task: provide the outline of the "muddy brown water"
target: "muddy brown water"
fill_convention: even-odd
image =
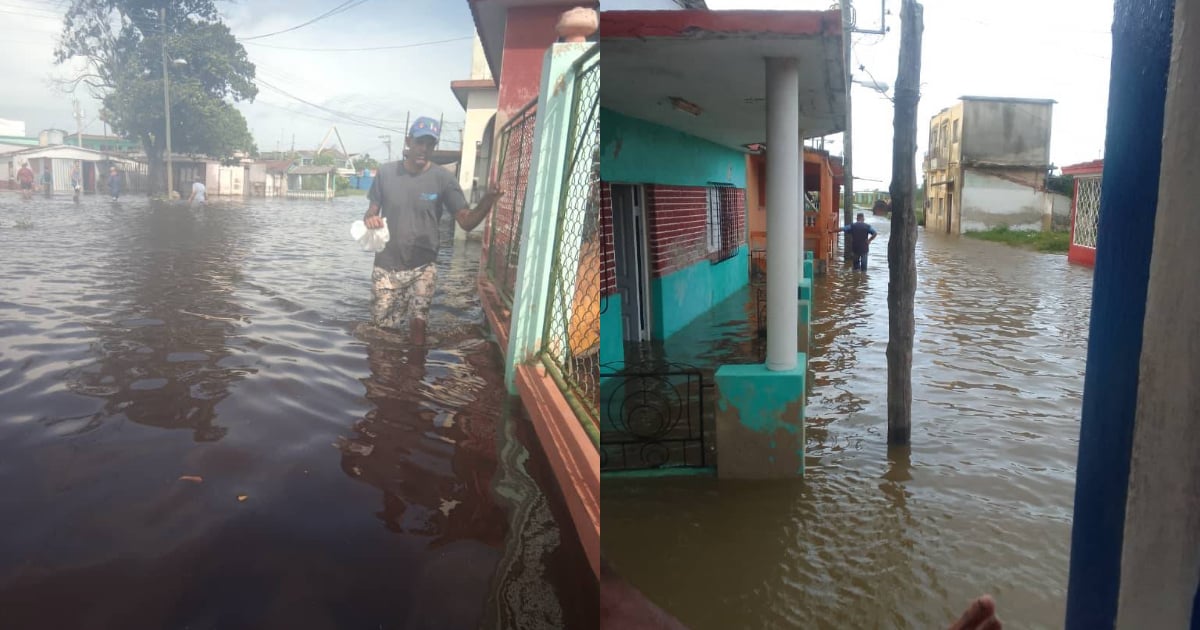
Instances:
[[[775,482],[722,482],[710,477],[634,479],[606,477],[602,485],[604,554],[625,577],[695,630],[739,628],[944,628],[980,593],[994,594],[1007,628],[1060,628],[1064,618],[1076,456],[1091,295],[1091,270],[1069,265],[1063,255],[1043,254],[985,242],[920,234],[917,252],[918,269],[912,447],[892,450],[886,446],[887,220],[871,218],[881,235],[873,245],[866,274],[838,268],[816,282],[807,428],[807,479]],[[677,358],[685,363],[743,361],[758,352],[746,321],[745,291],[711,321],[710,344]]]
[[[475,286],[479,245],[453,251],[446,230],[427,353],[368,327],[370,258],[349,239],[349,225],[363,213],[363,199],[216,201],[205,207],[169,206],[131,197],[115,204],[105,200],[0,198],[0,628],[547,628],[595,626],[595,583],[566,517],[532,434],[505,396],[499,354],[484,338]]]

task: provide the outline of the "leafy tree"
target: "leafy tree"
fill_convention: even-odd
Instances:
[[[313,162],[313,166],[337,166],[339,162],[332,153],[321,152],[314,157]]]
[[[1072,198],[1074,194],[1074,177],[1070,175],[1066,175],[1056,176],[1051,174],[1046,177],[1045,187],[1049,190]]]
[[[71,89],[83,85],[102,102],[105,119],[117,132],[140,140],[150,163],[150,177],[159,193],[165,190],[165,124],[162,57],[164,43],[169,60],[184,59],[187,64],[169,67],[172,151],[226,159],[238,151],[258,153],[243,116],[229,101],[253,100],[257,93],[254,64],[249,62],[244,48],[219,18],[214,0],[71,0],[54,58],[59,65],[75,59],[83,60],[85,69],[68,84]],[[165,9],[165,30],[160,17],[160,9]]]
[[[366,168],[372,169],[373,170],[378,168],[379,162],[366,153],[354,159],[353,164],[356,171],[360,173]]]

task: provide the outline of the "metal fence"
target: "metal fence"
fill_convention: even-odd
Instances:
[[[505,192],[492,211],[491,228],[487,244],[487,272],[501,297],[511,308],[517,273],[517,269],[520,252],[523,213],[529,173],[534,153],[534,141],[537,113],[537,99],[535,98],[520,110],[501,128],[499,160],[497,170],[499,187]]]
[[[547,314],[542,354],[547,367],[556,377],[583,420],[598,424],[599,394],[600,288],[600,257],[601,249],[599,225],[600,194],[599,177],[599,91],[600,83],[599,46],[594,46],[573,65],[568,75],[574,83],[562,192],[559,208]]]
[[[710,403],[713,396],[713,382],[692,365],[662,365],[657,369],[627,371],[606,365],[602,374],[604,381],[604,400],[601,412],[601,435],[600,439],[601,471],[608,471],[682,467],[706,467],[714,465],[714,442],[708,434],[713,408]]]

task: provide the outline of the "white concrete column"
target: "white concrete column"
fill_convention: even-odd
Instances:
[[[802,208],[797,183],[802,173],[799,140],[799,63],[795,58],[767,58],[766,63],[767,137],[768,156],[767,161],[767,315],[768,323],[766,368],[772,371],[786,371],[797,366],[799,261],[803,235]],[[800,235],[800,241],[790,235]]]
[[[1200,238],[1200,214],[1196,213],[1195,180],[1200,168],[1200,154],[1193,145],[1200,131],[1200,121],[1195,114],[1200,105],[1200,35],[1195,28],[1200,19],[1200,1],[1175,2],[1171,61],[1165,101],[1158,199],[1144,321],[1137,404],[1126,503],[1116,629],[1160,628],[1181,629],[1198,627],[1200,620],[1193,617],[1193,603],[1200,584],[1200,420],[1200,293],[1196,290],[1200,269],[1195,247]]]

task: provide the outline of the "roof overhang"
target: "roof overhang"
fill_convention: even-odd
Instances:
[[[609,11],[600,14],[600,29],[603,55],[601,106],[729,147],[745,151],[747,145],[766,142],[766,59],[770,57],[797,58],[800,68],[800,127],[807,138],[843,131],[846,117],[846,81],[840,11],[683,11]],[[680,110],[674,98],[699,107],[698,115]]]
[[[1103,171],[1103,159],[1099,159],[1091,161],[1065,166],[1061,168],[1062,174],[1067,175],[1076,176],[1101,175]]]
[[[468,0],[475,26],[492,76],[499,82],[501,75],[501,68],[508,12],[510,8],[527,7],[556,6],[562,7],[563,11],[579,6],[595,8],[597,3],[589,0]]]
[[[468,98],[471,93],[497,89],[495,81],[491,79],[473,79],[471,80],[458,80],[452,81],[450,85],[452,91],[462,107],[466,110],[468,102]]]
[[[25,147],[11,151],[6,151],[4,155],[15,158],[26,159],[48,158],[57,159],[67,159],[91,161],[99,161],[110,159],[110,154],[92,149],[69,145],[45,145],[47,146]]]

